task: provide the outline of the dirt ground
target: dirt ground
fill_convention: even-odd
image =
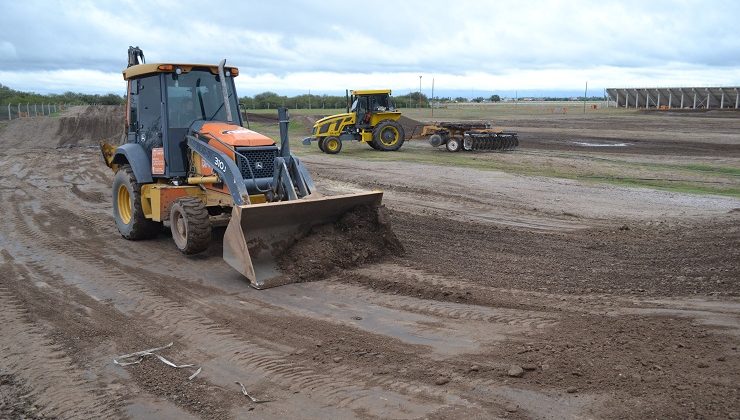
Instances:
[[[321,190],[328,194],[377,189],[385,191],[386,216],[402,246],[379,262],[329,272],[329,278],[256,291],[221,259],[223,229],[214,231],[214,245],[204,255],[185,257],[177,251],[167,230],[151,241],[130,242],[121,238],[112,222],[110,189],[112,176],[95,145],[100,138],[120,138],[120,108],[75,108],[60,117],[21,119],[0,127],[0,372],[0,418],[485,418],[628,418],[740,418],[740,199],[735,195],[692,194],[412,160],[431,147],[419,141],[386,159],[353,144],[334,157],[297,148]],[[623,114],[603,117],[511,117],[497,122],[522,132],[520,152],[467,156],[498,162],[557,159],[557,165],[579,165],[578,157],[611,159],[696,162],[740,169],[740,119],[737,115]],[[193,366],[174,369],[151,355],[128,367],[113,363],[115,356],[170,344],[156,353],[173,363]],[[640,147],[591,149],[573,143],[573,138],[630,143]],[[302,276],[300,262],[312,257],[304,250],[296,255],[292,275]],[[734,171],[725,172],[726,183],[740,183]],[[259,403],[252,402],[235,382],[242,384]],[[309,276],[318,268],[305,262]]]

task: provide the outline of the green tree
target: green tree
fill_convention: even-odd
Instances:
[[[283,105],[283,104],[288,105],[287,97],[278,95],[279,94],[272,92],[268,91],[255,95],[254,99],[255,103],[255,107],[259,109],[266,109],[270,108],[273,109]]]
[[[394,96],[394,100],[396,107],[420,107],[429,108],[429,99],[425,94],[417,92],[413,92],[406,95],[398,96]]]

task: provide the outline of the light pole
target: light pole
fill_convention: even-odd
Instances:
[[[419,75],[420,84],[419,85],[419,89],[418,102],[417,104],[420,109],[421,107],[421,98],[422,80],[422,75]]]

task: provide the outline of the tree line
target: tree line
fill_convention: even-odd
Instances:
[[[240,97],[240,103],[249,109],[272,109],[282,106],[295,109],[338,109],[347,107],[347,100],[346,96],[304,94],[291,97],[268,91],[251,96]],[[392,97],[396,107],[401,108],[429,107],[429,98],[425,95],[418,92],[414,92],[406,95],[396,96]]]
[[[25,92],[12,89],[7,86],[0,84],[0,104],[33,104],[50,103],[75,105],[90,104],[117,105],[125,104],[125,97],[110,93],[105,95],[93,94],[87,94],[71,92],[67,92],[60,94],[41,94],[30,92]]]
[[[269,91],[250,96],[240,97],[240,102],[246,109],[273,109],[282,106],[294,109],[341,109],[347,106],[345,96],[305,94],[290,97]],[[118,95],[111,93],[105,95],[70,92],[59,94],[41,94],[14,90],[0,83],[0,104],[6,104],[61,103],[73,105],[92,104],[115,105],[125,104],[125,96]],[[499,95],[495,94],[487,98],[481,97],[470,99],[463,97],[435,97],[431,99],[421,92],[413,92],[408,94],[393,97],[396,108],[409,108],[430,107],[430,101],[437,103],[445,103],[456,102],[460,103],[473,102],[477,103],[486,102],[499,102],[503,100]],[[583,98],[546,98],[535,98],[544,101],[556,101],[583,100]],[[591,97],[587,100],[601,100],[601,97]]]

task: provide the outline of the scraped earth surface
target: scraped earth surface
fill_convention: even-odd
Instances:
[[[94,145],[100,137],[119,138],[118,109],[74,108],[60,118],[27,118],[0,128],[0,384],[0,417],[5,418],[614,418],[737,418],[740,414],[740,266],[740,199],[680,194],[429,165],[314,156],[304,158],[321,189],[329,194],[383,188],[388,219],[406,252],[354,268],[337,268],[326,278],[256,292],[222,261],[219,234],[207,253],[189,258],[178,253],[166,229],[152,241],[130,242],[121,238],[112,222],[110,198],[111,175]],[[157,353],[173,363],[195,366],[176,369],[151,356],[131,366],[115,365],[113,357],[170,343],[174,345]],[[87,127],[96,135],[73,134],[64,118],[80,121],[95,112],[100,123]],[[311,254],[300,252],[293,268],[299,277],[302,265]],[[253,398],[269,402],[255,403],[242,394],[239,381]]]

